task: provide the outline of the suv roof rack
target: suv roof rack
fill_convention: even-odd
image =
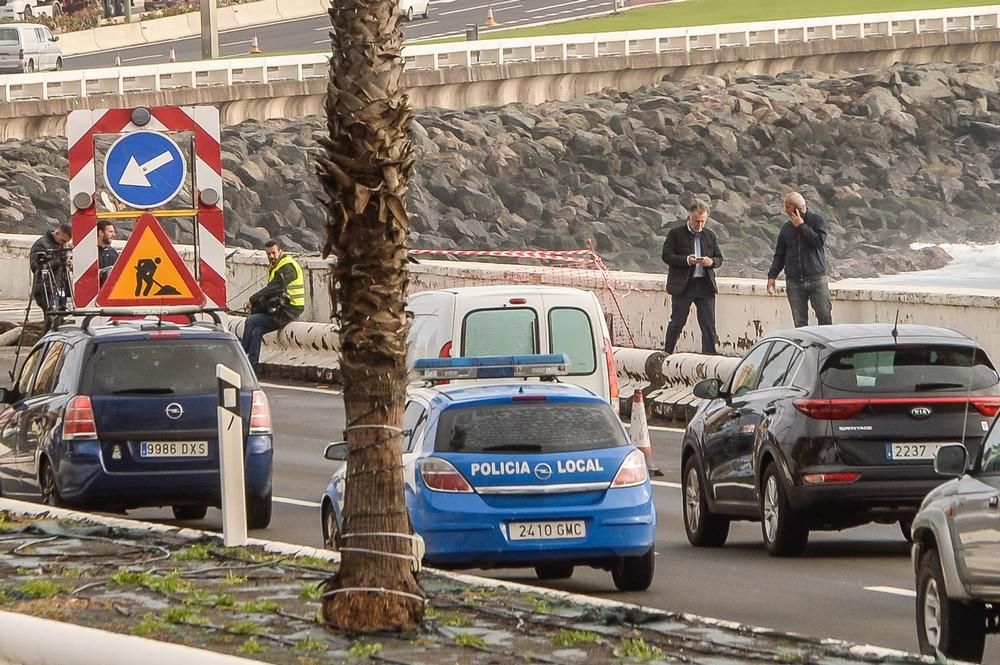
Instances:
[[[153,316],[160,325],[164,323],[163,318],[170,316],[188,315],[191,325],[201,325],[208,322],[197,321],[196,315],[202,313],[210,315],[215,327],[222,327],[222,322],[218,312],[226,311],[221,308],[205,308],[193,306],[158,307],[155,311],[129,308],[115,307],[79,310],[62,310],[49,313],[53,320],[51,330],[58,330],[60,326],[66,322],[65,317],[82,317],[81,330],[88,333],[91,322],[98,317],[111,317],[118,316],[141,317],[145,320]]]

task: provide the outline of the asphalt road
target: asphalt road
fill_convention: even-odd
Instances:
[[[493,6],[494,16],[498,24],[494,29],[564,20],[611,11],[612,0],[500,0],[490,3],[485,0],[431,0],[429,19],[415,18],[413,22],[403,24],[404,35],[408,40],[459,35],[465,35],[466,25],[479,24],[481,35],[487,31],[485,24],[489,3]],[[264,53],[322,51],[329,47],[330,18],[324,15],[220,33],[220,57],[232,57],[248,53],[253,34],[257,35],[259,46]],[[114,66],[116,55],[121,58],[122,66],[167,63],[172,46],[178,61],[202,60],[200,38],[189,38],[65,58],[65,68],[78,69]]]
[[[913,579],[909,561],[909,549],[895,525],[862,527],[842,532],[813,533],[805,556],[797,559],[773,559],[764,552],[757,523],[735,523],[727,545],[720,549],[694,549],[687,543],[682,526],[679,459],[680,431],[657,428],[651,431],[656,462],[666,475],[656,481],[655,491],[658,519],[656,580],[650,590],[640,593],[617,593],[607,572],[578,568],[571,580],[545,583],[552,588],[633,602],[666,610],[709,616],[787,631],[915,651]],[[268,385],[267,390],[272,407],[276,437],[275,505],[272,526],[250,535],[276,540],[318,546],[322,545],[318,500],[335,466],[321,457],[326,442],[341,439],[344,422],[343,404],[338,392]],[[481,574],[537,585],[531,570],[493,570]],[[189,523],[192,527],[221,529],[221,514],[213,508],[204,521]],[[1000,639],[989,638],[985,663],[1000,664]],[[170,511],[132,511],[130,515],[141,519],[168,520]]]

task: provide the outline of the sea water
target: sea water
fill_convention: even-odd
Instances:
[[[984,289],[1000,293],[1000,243],[993,244],[937,244],[952,257],[952,261],[947,265],[939,269],[901,273],[873,278],[847,279],[835,283],[836,287],[861,287],[902,286],[914,288],[927,287],[965,289]],[[910,246],[917,249],[934,245],[926,243],[915,243]]]

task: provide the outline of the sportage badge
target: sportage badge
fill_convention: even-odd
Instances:
[[[915,407],[910,410],[910,415],[915,418],[920,419],[929,417],[932,413],[932,409],[924,406]]]

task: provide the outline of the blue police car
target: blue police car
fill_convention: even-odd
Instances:
[[[443,568],[533,567],[540,579],[568,579],[578,564],[609,570],[619,591],[647,590],[653,579],[656,519],[649,476],[643,453],[631,445],[627,433],[607,401],[577,386],[552,382],[530,382],[528,377],[551,377],[566,373],[568,362],[563,354],[529,356],[425,359],[416,361],[415,370],[429,385],[409,390],[404,418],[403,456],[406,502],[414,531],[424,539],[426,564]],[[346,465],[333,474],[322,498],[323,536],[328,548],[337,549],[340,538]],[[346,459],[345,443],[329,444],[325,457],[335,460]],[[502,379],[502,382],[462,383],[461,379]]]

